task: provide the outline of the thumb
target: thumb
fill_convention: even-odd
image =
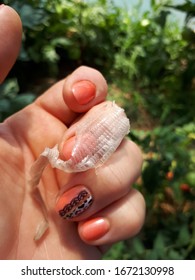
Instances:
[[[0,82],[1,84],[12,67],[16,59],[20,49],[21,44],[22,32],[22,24],[19,15],[10,7],[3,4],[1,5],[0,6],[0,39]]]

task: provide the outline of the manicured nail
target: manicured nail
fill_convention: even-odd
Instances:
[[[75,98],[78,103],[78,104],[83,105],[87,104],[89,102],[93,99],[94,99],[96,92],[96,87],[92,82],[85,80],[87,81],[80,81],[74,84],[73,89],[72,87],[72,92]]]
[[[64,159],[65,160],[69,160],[71,158],[73,149],[75,144],[76,136],[72,136],[74,137],[69,138],[64,144],[62,148],[62,152]]]
[[[99,239],[102,237],[109,231],[110,227],[109,221],[107,219],[98,217],[100,218],[95,218],[87,221],[83,223],[81,229],[80,233],[85,240],[88,241],[94,241]]]
[[[55,211],[63,218],[69,220],[77,217],[87,210],[92,204],[93,203],[93,199],[91,194],[87,188],[81,185],[72,188],[61,195],[56,204]]]
[[[62,147],[62,152],[61,150],[62,158],[62,159],[67,160],[68,160],[72,157],[75,164],[83,160],[87,157],[88,157],[90,152],[94,149],[96,144],[97,144],[97,140],[94,135],[89,133],[84,133],[86,134],[82,135],[82,143],[79,144],[81,145],[75,145],[76,141],[76,136],[73,136],[67,140],[65,142]]]

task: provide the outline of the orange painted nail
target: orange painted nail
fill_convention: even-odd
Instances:
[[[87,104],[89,102],[93,99],[94,99],[96,92],[96,87],[92,82],[85,80],[87,81],[80,81],[74,84],[73,89],[72,87],[72,92],[75,98],[78,103],[78,104],[83,105]]]
[[[63,153],[64,160],[68,160],[70,159],[72,155],[72,151],[75,143],[75,136],[72,137],[65,142],[62,148],[62,155]]]
[[[69,220],[73,218],[77,217],[87,210],[92,204],[93,203],[93,199],[91,194],[88,189],[84,186],[83,185],[79,185],[77,186],[72,188],[67,191],[61,195],[56,204],[55,211],[63,218]]]
[[[110,225],[107,219],[98,217],[100,218],[95,218],[87,221],[83,223],[81,229],[80,233],[84,240],[89,241],[94,241],[99,239],[105,235],[109,230],[110,229]]]
[[[82,135],[82,143],[76,147],[73,153],[73,149],[75,145],[76,140],[76,136],[74,136],[65,141],[62,148],[62,156],[64,160],[69,160],[71,157],[75,164],[82,160],[89,155],[89,149],[93,150],[97,142],[97,140],[93,134],[91,133],[84,133],[86,134]]]

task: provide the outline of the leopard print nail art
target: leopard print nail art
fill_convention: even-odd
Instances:
[[[59,214],[62,218],[67,219],[71,219],[77,217],[90,207],[93,201],[91,194],[85,190],[82,190],[78,195],[71,200],[71,202],[65,205],[64,208],[59,211]]]

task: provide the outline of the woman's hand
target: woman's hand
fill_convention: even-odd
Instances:
[[[120,240],[134,236],[143,225],[145,213],[145,203],[142,195],[131,187],[141,172],[142,158],[140,150],[132,141],[125,139],[117,150],[111,157],[106,164],[98,168],[97,174],[92,170],[75,174],[67,174],[61,171],[47,167],[43,174],[40,184],[40,189],[47,207],[50,225],[49,230],[43,238],[36,243],[33,239],[37,225],[42,219],[42,214],[38,205],[32,198],[29,183],[29,171],[32,164],[46,146],[51,147],[58,143],[63,147],[63,136],[67,129],[79,117],[95,105],[105,101],[107,93],[107,84],[102,75],[96,70],[86,67],[80,67],[65,79],[58,82],[42,95],[33,103],[9,118],[0,125],[0,174],[1,178],[0,191],[0,259],[99,259],[111,244]],[[0,36],[6,40],[0,40],[0,82],[4,79],[16,59],[20,46],[22,30],[19,16],[8,6],[0,5],[0,14]],[[84,190],[92,197],[93,202],[80,215],[76,215],[73,220],[63,219],[53,210],[60,207],[58,201],[56,206],[56,198],[61,188],[64,192],[59,198],[68,204],[73,200]]]

